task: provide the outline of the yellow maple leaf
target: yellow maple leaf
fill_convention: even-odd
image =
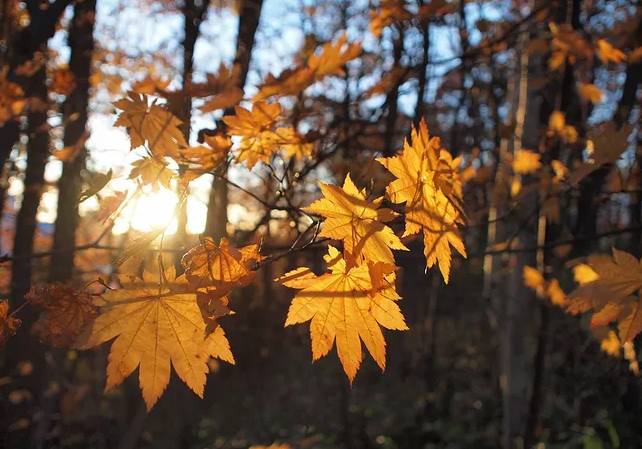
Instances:
[[[370,11],[370,16],[369,31],[376,37],[380,37],[384,29],[392,24],[401,22],[410,19],[412,16],[406,8],[405,2],[398,0],[384,0],[377,9]]]
[[[256,268],[263,258],[259,252],[259,246],[255,244],[248,245],[239,249],[232,247],[227,239],[222,239],[218,245],[209,237],[204,237],[200,243],[185,254],[181,261],[187,279],[192,287],[196,290],[197,302],[203,318],[207,325],[206,331],[209,333],[216,329],[220,317],[232,313],[228,306],[229,302],[228,295],[234,288],[247,285],[254,279]]]
[[[596,53],[599,59],[605,64],[612,62],[616,64],[620,63],[626,59],[626,55],[620,50],[612,46],[609,42],[604,39],[599,39],[596,44]]]
[[[343,187],[320,183],[323,198],[316,201],[303,210],[311,213],[321,215],[326,218],[323,225],[320,235],[334,239],[343,241],[345,250],[354,258],[378,262],[382,262],[394,265],[394,257],[391,249],[408,250],[390,228],[384,224],[394,219],[398,215],[393,211],[387,208],[380,208],[383,196],[372,200],[366,200],[365,191],[360,191],[355,185],[348,174],[345,179]]]
[[[590,83],[579,83],[578,88],[578,92],[580,96],[585,100],[590,102],[594,104],[601,102],[604,98],[604,94],[602,90],[595,85]]]
[[[546,280],[540,270],[530,266],[523,266],[523,275],[524,285],[536,292],[538,297],[549,299],[552,304],[561,307],[567,306],[567,296],[561,288],[557,279]]]
[[[398,330],[407,330],[404,318],[396,302],[399,298],[396,294],[391,297],[389,289],[378,289],[374,287],[370,268],[366,264],[350,267],[335,248],[330,247],[326,260],[331,271],[318,277],[307,268],[303,267],[294,270],[275,280],[286,286],[300,290],[292,301],[285,324],[287,326],[311,321],[310,326],[312,356],[314,361],[328,354],[336,341],[338,355],[345,372],[351,382],[354,378],[362,361],[362,341],[381,370],[385,368],[386,361],[385,342],[381,327]],[[392,284],[395,278],[390,276],[386,279]]]
[[[76,289],[69,285],[61,283],[52,283],[45,285],[32,287],[24,299],[42,311],[32,330],[41,340],[55,347],[68,347],[77,339],[83,328],[96,317],[96,309],[93,296],[86,291]]]
[[[462,198],[461,181],[459,177],[460,158],[453,159],[450,153],[442,147],[439,137],[430,137],[426,123],[422,120],[418,129],[413,129],[410,142],[406,140],[402,153],[394,157],[376,159],[397,177],[386,189],[387,195],[393,203],[405,203],[405,226],[404,237],[422,232],[424,237],[424,252],[428,269],[437,263],[446,283],[449,279],[451,260],[451,245],[460,254],[466,258],[465,246],[457,227],[465,222],[461,206]]]
[[[236,158],[240,162],[245,162],[250,170],[259,162],[269,162],[271,157],[277,149],[273,136],[272,129],[281,114],[281,106],[277,103],[270,104],[265,102],[260,101],[253,104],[251,111],[240,106],[235,107],[235,116],[224,116],[223,120],[228,127],[228,134],[242,137]]]
[[[199,396],[203,397],[209,358],[214,357],[234,364],[234,359],[224,332],[220,326],[206,337],[205,328],[194,294],[185,290],[183,281],[175,280],[173,284],[159,279],[158,273],[145,271],[142,281],[126,282],[122,289],[108,290],[103,295],[105,303],[100,310],[100,314],[79,339],[78,346],[84,350],[114,339],[108,359],[106,391],[117,386],[137,368],[139,368],[139,382],[148,411],[158,401],[170,380],[171,365],[180,378]],[[174,280],[174,270],[170,266],[160,279]]]
[[[314,83],[327,76],[340,75],[344,73],[344,65],[361,54],[362,48],[359,42],[347,43],[347,35],[344,33],[333,42],[329,42],[323,45],[317,54],[313,54],[307,59],[306,64],[285,71],[278,77],[269,76],[263,84],[254,100],[261,100],[276,95],[286,96],[291,95],[297,95]]]
[[[594,255],[589,257],[587,263],[594,275],[585,269],[581,285],[569,295],[569,303],[567,309],[570,313],[579,313],[592,311],[591,323],[592,327],[601,327],[615,321],[618,325],[619,335],[622,342],[632,341],[634,337],[642,331],[642,298],[639,293],[642,288],[642,262],[626,252],[613,249],[612,256]]]
[[[114,125],[126,127],[130,137],[132,150],[146,144],[151,154],[159,158],[166,156],[178,159],[180,149],[188,146],[184,136],[179,127],[182,123],[177,117],[154,101],[150,104],[146,95],[133,92],[129,92],[127,97],[115,102],[114,106],[122,110]]]
[[[134,179],[139,178],[143,185],[151,185],[154,191],[157,191],[161,186],[167,189],[171,189],[171,180],[175,177],[175,173],[172,170],[168,169],[166,164],[153,157],[146,157],[132,162],[132,168],[130,172],[129,179]]]
[[[263,138],[267,146],[276,147],[283,149],[287,157],[301,159],[312,156],[314,148],[314,144],[305,140],[293,127],[281,127],[272,132],[267,132],[263,134]]]
[[[197,177],[205,173],[210,173],[216,170],[226,159],[232,144],[231,138],[223,135],[218,134],[211,136],[205,136],[203,145],[181,149],[181,160],[187,167],[188,176],[192,179]]]
[[[541,158],[540,154],[529,150],[519,149],[515,151],[512,163],[512,167],[514,172],[518,174],[526,174],[534,172],[538,170],[541,166],[540,158]]]
[[[188,251],[183,257],[181,262],[185,270],[186,278],[194,287],[199,288],[207,287],[216,288],[227,293],[231,288],[242,285],[247,285],[255,276],[254,266],[264,258],[259,254],[258,245],[254,244],[246,246],[240,249],[235,248],[223,237],[218,245],[211,237],[204,237],[200,244]]]
[[[21,320],[14,318],[9,312],[9,302],[6,300],[0,300],[0,348],[2,348],[6,343],[10,336],[14,335],[16,331],[21,324]]]
[[[343,68],[346,63],[359,56],[362,50],[361,44],[357,42],[348,43],[347,38],[347,34],[343,33],[333,42],[329,42],[323,45],[319,54],[314,54],[307,60],[307,65],[312,72],[313,70],[315,81],[325,76],[332,75],[344,75],[344,70]]]

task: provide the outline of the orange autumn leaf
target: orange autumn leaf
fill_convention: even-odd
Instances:
[[[395,23],[410,19],[412,17],[406,8],[405,2],[398,0],[384,0],[377,9],[370,12],[370,16],[369,31],[376,37],[380,37],[385,28]]]
[[[255,102],[251,110],[239,106],[235,107],[235,115],[231,116],[224,116],[223,120],[228,127],[227,131],[229,135],[240,136],[241,140],[236,158],[240,163],[245,162],[250,170],[259,162],[269,162],[277,148],[272,137],[272,128],[281,115],[281,106],[277,103],[270,104],[265,102]]]
[[[620,50],[612,46],[609,42],[604,39],[599,39],[596,44],[596,53],[598,57],[603,63],[607,64],[611,62],[616,64],[620,63],[626,59],[626,55]]]
[[[181,262],[187,279],[192,287],[196,290],[197,302],[203,318],[207,325],[208,333],[216,328],[218,318],[232,313],[228,306],[229,301],[227,296],[233,288],[248,285],[254,278],[257,265],[263,258],[259,252],[259,246],[255,244],[245,246],[239,249],[232,247],[227,239],[222,239],[218,245],[209,237],[205,237],[200,244],[193,248],[184,255]]]
[[[232,144],[230,137],[218,134],[211,136],[205,136],[203,144],[195,147],[186,148],[181,150],[181,161],[188,166],[188,171],[195,172],[195,177],[205,173],[210,173],[216,170],[226,159]]]
[[[21,320],[13,317],[9,314],[9,302],[6,300],[0,300],[0,348],[4,347],[4,346],[9,338],[14,335],[21,323]]]
[[[453,159],[450,153],[442,147],[439,137],[430,137],[426,123],[422,120],[418,129],[413,129],[410,142],[406,140],[401,154],[394,157],[376,159],[397,178],[386,189],[387,195],[393,203],[405,203],[406,226],[403,236],[409,236],[422,232],[424,237],[424,252],[428,269],[437,263],[446,283],[449,279],[451,260],[451,247],[466,258],[466,252],[464,243],[458,229],[464,222],[464,218],[461,204],[462,200],[461,181],[459,177],[460,158]]]
[[[512,164],[513,171],[517,174],[527,174],[532,173],[538,170],[541,166],[540,158],[541,158],[540,154],[534,152],[529,150],[519,149],[515,151],[513,159]]]
[[[50,88],[51,92],[62,95],[68,95],[75,89],[76,83],[75,78],[72,72],[66,67],[61,67],[53,70],[50,77],[51,79],[51,83]]]
[[[335,248],[330,247],[326,259],[330,272],[317,276],[307,268],[303,267],[294,270],[275,280],[286,286],[301,290],[295,296],[290,306],[285,326],[303,323],[310,321],[311,346],[313,361],[328,354],[336,342],[338,355],[344,370],[351,382],[354,378],[362,361],[362,342],[381,369],[385,368],[386,361],[385,340],[380,327],[398,330],[408,330],[404,318],[396,302],[399,298],[396,294],[390,295],[390,289],[378,289],[374,287],[371,272],[367,264],[350,267]],[[394,277],[388,277],[389,282],[394,282]]]
[[[366,200],[365,190],[359,190],[347,174],[342,188],[320,182],[320,187],[323,197],[304,209],[307,212],[320,215],[326,218],[319,235],[343,241],[345,250],[356,259],[387,263],[394,265],[394,257],[391,249],[402,250],[408,250],[390,228],[384,224],[394,219],[398,214],[387,208],[380,208],[383,196],[372,200]]]
[[[263,259],[256,244],[246,246],[240,249],[234,248],[225,237],[217,245],[211,237],[204,237],[201,243],[193,248],[184,255],[181,262],[185,270],[187,280],[196,288],[215,288],[227,294],[234,287],[248,284],[254,277],[256,265]]]
[[[590,270],[583,266],[582,272],[576,271],[576,275],[582,282],[569,296],[569,303],[567,309],[570,313],[592,312],[591,325],[595,327],[607,326],[610,322],[617,322],[620,339],[624,342],[632,341],[642,330],[642,300],[639,293],[642,288],[642,262],[630,254],[626,252],[613,249],[611,257],[603,255],[590,256],[586,264]]]
[[[7,70],[0,70],[0,126],[8,120],[21,114],[25,108],[26,102],[23,89],[17,84],[8,80],[7,79],[6,75]]]
[[[130,172],[129,179],[139,179],[142,184],[152,186],[153,190],[156,191],[161,187],[168,189],[171,187],[170,182],[176,176],[174,172],[168,168],[164,162],[152,157],[146,157],[132,162],[132,169]]]
[[[171,81],[167,79],[161,79],[156,77],[152,75],[148,75],[143,79],[134,83],[132,87],[132,90],[137,93],[142,94],[152,95],[167,89]]]
[[[40,340],[55,347],[66,347],[73,344],[87,324],[93,321],[97,314],[93,296],[86,292],[62,283],[54,283],[32,288],[24,298],[42,311],[40,317],[33,327],[34,332]]]
[[[324,44],[318,54],[314,54],[308,59],[307,64],[308,68],[314,73],[314,78],[317,80],[325,76],[332,75],[344,75],[344,70],[343,68],[346,63],[359,56],[362,50],[361,44],[357,42],[352,43],[348,43],[347,38],[347,34],[343,33],[335,41]]]
[[[522,276],[523,274],[524,285],[531,289],[536,293],[538,297],[547,299],[554,305],[561,307],[567,306],[567,297],[556,279],[546,280],[539,270],[530,266],[524,266]]]
[[[579,83],[578,88],[578,92],[580,96],[585,100],[594,104],[598,103],[602,101],[604,97],[604,92],[599,88],[595,85],[590,83]]]
[[[121,289],[106,291],[103,296],[104,302],[100,309],[100,314],[79,338],[78,345],[81,349],[91,348],[113,339],[108,360],[106,391],[116,387],[137,368],[139,369],[139,382],[148,411],[156,403],[169,383],[171,366],[183,382],[201,398],[203,394],[210,356],[234,364],[234,359],[224,332],[219,325],[209,336],[205,332],[205,325],[197,304],[195,295],[186,289],[187,284],[180,278],[176,278],[173,267],[169,267],[162,275],[146,270],[143,275],[143,280],[124,283]]]
[[[333,42],[329,42],[323,45],[318,53],[310,56],[304,65],[285,71],[278,77],[269,76],[260,89],[254,99],[262,100],[275,95],[285,96],[292,95],[297,95],[316,82],[327,76],[335,76],[344,74],[344,65],[361,54],[362,48],[360,42],[348,43],[345,32]]]
[[[131,149],[136,148],[146,144],[151,154],[159,158],[166,157],[179,158],[179,149],[188,146],[183,133],[179,128],[182,122],[164,107],[158,104],[155,100],[150,103],[146,95],[133,92],[129,92],[127,97],[114,102],[114,106],[121,111],[114,125],[126,127],[131,141]]]

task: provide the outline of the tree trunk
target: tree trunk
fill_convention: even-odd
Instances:
[[[13,252],[14,261],[12,266],[11,287],[11,297],[14,307],[19,306],[30,286],[33,244],[37,226],[37,221],[36,217],[44,184],[44,173],[49,154],[49,136],[47,120],[47,100],[46,71],[44,65],[34,76],[34,89],[31,93],[33,98],[43,103],[37,109],[33,109],[28,113],[27,122],[28,139],[27,150],[27,167],[25,173],[23,198],[20,209],[17,215]]]
[[[239,69],[238,88],[244,88],[250,64],[254,38],[259,22],[263,0],[243,0],[239,9],[239,23],[235,58],[234,63]],[[227,222],[228,188],[227,182],[220,176],[215,175],[210,193],[207,218],[205,230],[205,234],[217,239],[227,235]],[[226,110],[224,114],[233,114],[233,110]],[[225,169],[222,175],[226,175]]]
[[[78,199],[81,186],[81,172],[85,162],[85,147],[82,141],[85,137],[88,114],[91,62],[94,45],[93,33],[95,20],[96,0],[86,0],[75,4],[73,20],[70,27],[68,38],[71,51],[69,67],[75,77],[75,87],[66,100],[63,106],[63,117],[65,125],[63,142],[65,146],[82,145],[81,149],[71,161],[64,162],[62,174],[58,184],[58,202],[53,245],[54,253],[50,269],[50,281],[65,281],[71,279],[74,263],[74,252],[69,250],[75,246],[75,236],[79,218],[78,213]]]

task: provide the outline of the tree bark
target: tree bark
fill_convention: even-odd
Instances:
[[[239,20],[237,42],[234,63],[239,68],[238,88],[244,88],[250,64],[255,33],[258,27],[262,8],[263,0],[243,0],[239,9]],[[228,188],[227,182],[220,176],[215,175],[210,194],[205,231],[205,235],[218,239],[227,235],[227,222]],[[233,110],[226,110],[224,114],[233,114]],[[226,170],[221,174],[226,175]]]
[[[63,141],[64,146],[83,145],[72,161],[64,162],[61,178],[58,183],[58,199],[53,248],[55,253],[52,259],[49,276],[51,281],[65,281],[71,279],[74,263],[74,253],[68,250],[74,247],[76,242],[75,236],[78,224],[78,199],[81,186],[81,172],[85,163],[85,149],[84,142],[87,122],[90,84],[91,60],[95,42],[93,34],[95,20],[96,0],[85,0],[75,4],[73,20],[70,27],[68,38],[71,51],[69,67],[75,78],[75,87],[63,104],[63,119],[65,126]]]

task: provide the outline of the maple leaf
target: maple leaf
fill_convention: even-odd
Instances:
[[[48,285],[32,287],[25,297],[25,299],[43,311],[33,327],[33,331],[41,340],[55,347],[67,347],[73,344],[87,324],[93,321],[97,314],[93,296],[87,292],[62,283],[53,283]]]
[[[612,46],[609,42],[604,39],[599,39],[596,44],[596,53],[599,59],[605,64],[612,62],[616,64],[620,63],[626,59],[626,55],[620,50]]]
[[[312,54],[304,65],[283,72],[279,77],[275,78],[270,76],[263,84],[255,98],[257,100],[262,100],[275,95],[285,96],[290,95],[297,95],[314,83],[327,76],[340,75],[344,73],[343,65],[360,55],[362,48],[360,42],[348,43],[345,32],[333,42],[324,44],[318,54]]]
[[[115,107],[122,110],[114,125],[126,127],[130,137],[132,150],[146,144],[153,155],[159,158],[167,156],[177,159],[179,155],[179,149],[188,146],[184,136],[179,127],[182,123],[177,117],[163,107],[157,104],[155,100],[150,104],[146,95],[128,91],[128,96],[114,103]]]
[[[267,132],[263,134],[263,139],[268,142],[267,145],[283,149],[287,157],[301,159],[312,156],[314,148],[314,144],[305,140],[293,127],[281,127],[272,132]]]
[[[242,137],[236,158],[240,162],[246,162],[248,168],[252,169],[259,161],[268,163],[276,149],[274,138],[271,129],[281,114],[281,106],[277,103],[271,104],[259,101],[254,104],[251,111],[240,106],[235,107],[235,116],[224,116],[223,120],[228,127],[228,134]]]
[[[558,281],[554,279],[547,281],[538,269],[528,266],[523,266],[523,279],[526,286],[534,291],[538,297],[549,299],[553,305],[563,307],[567,305],[567,299],[565,293],[561,288]]]
[[[320,215],[326,218],[323,225],[320,235],[345,242],[343,247],[353,258],[388,263],[394,265],[394,257],[391,249],[402,250],[408,250],[390,228],[383,224],[394,219],[398,215],[393,211],[387,208],[380,208],[383,196],[368,202],[364,191],[360,191],[347,174],[342,188],[320,182],[320,188],[324,197],[303,209],[307,212]]]
[[[152,75],[147,75],[144,79],[138,81],[133,84],[132,89],[135,93],[152,95],[166,90],[170,84],[170,80],[166,79],[161,79],[156,77]]]
[[[605,164],[613,163],[617,161],[625,150],[629,147],[629,140],[633,127],[629,124],[625,125],[618,129],[614,122],[607,122],[595,127],[589,133],[589,138],[587,141],[587,147],[590,159],[576,167],[569,177],[569,183],[573,185],[577,184],[585,177]]]
[[[151,409],[163,393],[169,381],[171,365],[184,383],[201,398],[203,394],[209,358],[214,357],[233,364],[234,359],[224,332],[220,326],[208,335],[197,304],[195,294],[186,290],[186,283],[175,277],[174,268],[170,266],[159,281],[159,275],[148,270],[144,272],[142,281],[125,282],[122,289],[106,291],[103,296],[105,302],[100,309],[100,314],[79,338],[78,345],[81,349],[91,348],[113,339],[108,360],[106,391],[116,387],[137,368],[139,368],[139,382],[147,408]]]
[[[0,348],[3,348],[10,336],[14,335],[21,323],[21,320],[13,317],[9,314],[9,304],[7,300],[0,300]]]
[[[418,129],[413,129],[410,143],[406,140],[401,154],[394,157],[376,159],[397,178],[386,189],[387,195],[393,203],[405,203],[406,224],[403,237],[423,232],[424,240],[424,252],[428,269],[437,263],[446,283],[449,279],[451,259],[451,246],[457,250],[462,256],[466,257],[465,247],[457,226],[464,224],[464,219],[461,204],[462,200],[461,183],[459,176],[460,158],[453,159],[449,152],[442,148],[439,137],[430,137],[426,123],[422,120]]]
[[[603,91],[595,85],[590,83],[579,83],[578,88],[578,92],[580,96],[585,100],[590,102],[596,104],[602,101],[604,97]]]
[[[154,191],[158,191],[161,186],[167,189],[171,189],[171,180],[175,177],[175,173],[171,170],[167,168],[167,166],[164,162],[152,157],[146,157],[132,162],[133,167],[130,172],[129,179],[133,179],[140,178],[143,185],[151,185]]]
[[[358,56],[362,50],[361,44],[357,42],[348,43],[347,38],[347,34],[343,33],[333,42],[329,42],[323,45],[319,54],[314,54],[308,59],[307,64],[308,67],[314,74],[315,81],[325,76],[332,75],[343,75],[345,64]]]
[[[218,245],[209,237],[204,237],[201,243],[186,253],[183,257],[181,263],[185,270],[186,277],[192,286],[197,292],[197,302],[203,318],[207,324],[208,333],[215,328],[219,317],[230,314],[228,295],[233,288],[247,285],[254,279],[256,266],[264,258],[260,255],[258,245],[254,244],[237,249],[231,246],[228,240],[223,238]]]
[[[188,251],[183,257],[181,262],[184,268],[188,281],[198,288],[206,286],[228,291],[231,286],[246,285],[253,280],[255,265],[263,259],[258,250],[258,245],[254,244],[239,249],[232,247],[227,239],[222,238],[218,244],[210,237],[204,237],[200,244]]]
[[[68,67],[60,67],[53,70],[50,76],[51,80],[51,83],[49,87],[51,92],[58,94],[67,96],[72,93],[76,86],[76,81],[74,75]]]
[[[592,311],[591,323],[592,327],[601,327],[613,322],[617,322],[620,337],[623,342],[632,341],[634,337],[642,331],[642,298],[639,293],[642,288],[642,262],[630,254],[613,248],[612,257],[595,255],[589,257],[580,279],[583,283],[569,295],[569,303],[567,310],[571,313],[579,313]]]
[[[204,145],[200,145],[195,147],[191,147],[181,150],[181,157],[184,164],[189,165],[188,172],[194,172],[193,178],[205,173],[210,173],[216,170],[226,159],[229,151],[232,145],[232,141],[229,137],[218,134],[213,136],[205,136]]]
[[[534,172],[538,170],[541,166],[540,158],[540,154],[534,152],[529,150],[519,149],[515,151],[515,152],[512,164],[513,171],[518,174],[526,174]]]
[[[394,276],[380,277],[374,276],[375,280],[386,279],[393,286],[381,289],[374,286],[370,267],[366,264],[350,267],[335,248],[330,247],[325,258],[331,272],[318,276],[305,267],[298,268],[275,280],[286,286],[302,290],[295,295],[290,306],[285,326],[311,321],[310,326],[312,356],[314,361],[328,354],[336,341],[338,355],[347,377],[352,382],[362,361],[362,341],[381,370],[385,368],[386,361],[385,342],[381,327],[398,330],[408,330],[404,318],[396,302],[399,298],[394,292]]]
[[[384,29],[392,24],[401,22],[409,19],[413,16],[405,9],[405,2],[398,0],[385,0],[381,2],[380,7],[370,12],[370,16],[369,31],[376,37],[380,37]]]
[[[7,69],[0,70],[0,126],[8,120],[21,114],[26,104],[26,102],[23,89],[17,84],[7,80]]]

